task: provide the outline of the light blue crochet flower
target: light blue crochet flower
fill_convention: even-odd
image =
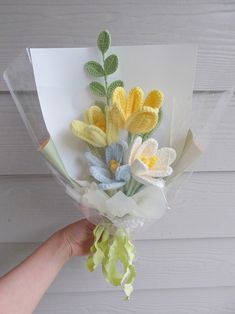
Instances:
[[[90,166],[89,170],[91,174],[99,183],[99,187],[104,190],[116,189],[126,184],[126,183],[130,178],[130,169],[129,165],[124,164],[125,162],[125,158],[128,147],[127,143],[125,141],[121,141],[111,145],[106,148],[105,153],[105,161],[101,160],[95,156],[90,152],[85,153],[85,156]]]

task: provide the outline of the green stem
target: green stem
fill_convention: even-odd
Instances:
[[[128,145],[131,145],[133,142],[136,136],[136,135],[129,132],[128,133]]]
[[[135,186],[136,182],[133,178],[132,176],[128,183],[126,190],[126,194],[127,196],[131,196],[134,188],[135,188]]]
[[[125,186],[125,190],[124,188],[123,193],[124,193],[128,196],[132,196],[139,191],[139,189],[144,185],[138,182],[132,177],[131,178]]]
[[[104,79],[105,83],[106,97],[106,101],[108,106],[109,106],[109,102],[108,91],[108,85],[107,76],[104,70]],[[105,57],[104,53],[102,53],[103,67],[104,69],[104,65]]]
[[[143,185],[143,184],[140,183],[136,181],[136,184],[132,192],[132,195],[136,194]]]

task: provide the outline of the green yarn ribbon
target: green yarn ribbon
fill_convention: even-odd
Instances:
[[[110,232],[111,230],[111,225],[100,225],[102,224],[96,226],[94,230],[94,242],[91,248],[91,253],[87,260],[87,266],[88,270],[92,272],[100,265],[102,265],[102,269],[104,276],[109,283],[115,286],[123,286],[123,289],[126,295],[126,299],[129,300],[130,296],[133,291],[133,283],[135,279],[136,275],[136,271],[133,263],[135,256],[135,246],[131,243],[128,232],[124,229],[120,228],[116,230],[114,234]],[[118,263],[121,263],[123,267],[122,273],[117,269]]]

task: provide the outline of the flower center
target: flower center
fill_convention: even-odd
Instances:
[[[116,160],[112,159],[111,161],[110,159],[110,163],[109,167],[110,165],[110,169],[114,174],[119,166],[119,164]]]
[[[158,160],[158,157],[156,156],[146,157],[148,156],[141,156],[141,160],[147,165],[149,169],[153,169],[156,164]]]

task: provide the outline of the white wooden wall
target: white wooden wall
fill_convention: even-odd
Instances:
[[[180,195],[173,210],[143,234],[139,235],[136,243],[138,251],[138,277],[135,286],[136,290],[130,303],[124,302],[122,294],[105,283],[100,273],[90,274],[84,270],[84,259],[76,258],[66,265],[43,299],[35,313],[40,314],[110,313],[211,314],[235,313],[235,141],[235,96],[214,133],[213,140],[202,160],[194,167],[195,173]],[[0,0],[0,70],[1,76],[5,67],[24,47],[58,47],[89,46],[93,45],[98,31],[106,27],[111,31],[115,44],[199,43],[199,52],[194,97],[194,106],[200,103],[205,95],[212,88],[220,94],[229,83],[220,75],[223,70],[235,66],[235,1],[211,0],[144,0],[4,0]],[[61,192],[61,188],[54,180],[30,141],[23,124],[1,78],[0,83],[0,276],[24,258],[50,234],[62,226],[79,218],[80,214],[75,210],[71,201]]]

